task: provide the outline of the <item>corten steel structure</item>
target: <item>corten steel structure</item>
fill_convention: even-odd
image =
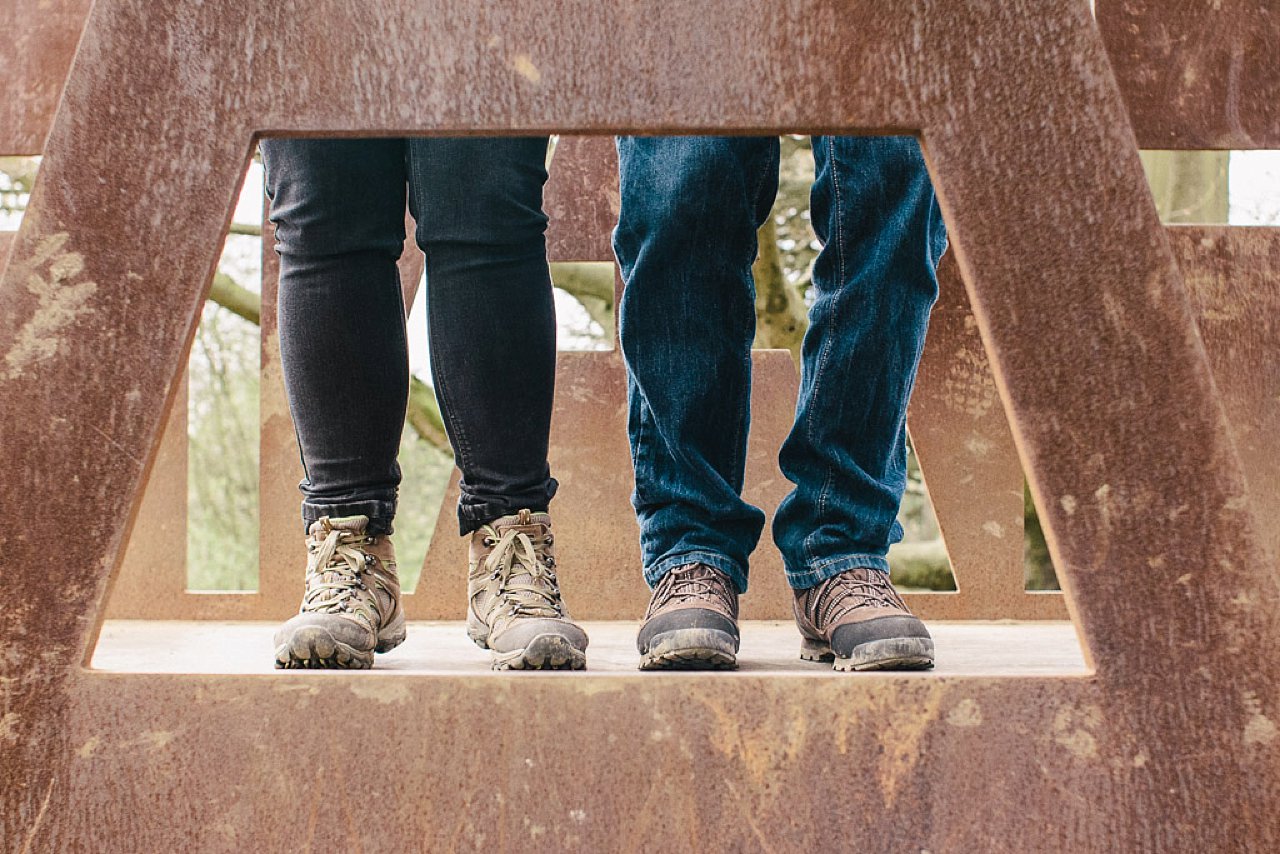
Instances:
[[[913,405],[913,434],[926,466],[933,501],[961,582],[959,594],[908,595],[912,605],[927,618],[1064,618],[1060,597],[1021,590],[1021,470],[953,260],[942,269],[942,289]],[[1141,143],[1146,147],[1236,144],[1248,148],[1277,144],[1271,92],[1280,78],[1279,24],[1262,3],[1205,1],[1198,3],[1101,3],[1097,14]],[[285,408],[274,335],[274,255],[267,246],[264,267],[260,584],[255,594],[190,594],[185,586],[186,411],[174,405],[140,509],[140,531],[130,540],[108,613],[109,617],[278,619],[293,611],[298,593],[295,538],[297,451]],[[622,421],[620,365],[612,357],[574,354],[563,356],[553,461],[568,489],[557,506],[563,544],[591,573],[567,584],[589,618],[629,618],[643,605],[645,591],[633,569],[639,557],[634,537],[617,536],[634,526],[626,500],[630,463],[616,438]],[[0,132],[0,150],[34,154],[43,138],[86,10],[85,0],[35,4],[22,0],[6,8],[20,50],[0,59],[14,95],[5,101],[10,120]],[[615,212],[614,166],[607,141],[568,139],[547,190],[552,218],[549,248],[554,260],[609,260],[607,234]],[[772,459],[785,430],[796,383],[778,354],[758,353],[754,438],[748,464],[748,496],[766,509],[775,505],[787,489]],[[424,572],[422,595],[408,597],[407,606],[415,618],[454,618],[463,595],[461,545],[451,531],[456,480],[451,485]],[[789,608],[776,553],[766,545],[756,554],[752,596],[745,603],[748,617],[786,618]],[[411,240],[401,265],[409,304],[422,266]],[[1183,269],[1195,280],[1195,256],[1183,258]],[[0,256],[9,236],[0,233]]]
[[[1022,590],[1021,469],[954,262],[949,258],[943,268],[943,292],[922,368],[912,419],[917,447],[925,456],[936,510],[961,581],[959,594],[908,594],[912,606],[928,619],[1066,618],[1061,598]],[[157,619],[282,619],[296,609],[299,585],[295,484],[301,474],[296,444],[285,403],[275,331],[275,258],[267,225],[263,259],[259,586],[255,593],[189,593],[186,582],[187,412],[181,403],[172,407],[106,614],[110,617]],[[555,508],[562,553],[583,571],[567,573],[564,586],[581,619],[629,619],[641,612],[648,595],[637,569],[640,559],[634,519],[628,501],[632,472],[624,438],[624,378],[618,354],[562,354],[551,452],[556,473],[565,486]],[[564,138],[547,191],[549,257],[554,261],[612,261],[609,234],[617,214],[616,159],[607,138]],[[13,30],[23,32],[21,59],[10,57],[7,80],[24,97],[10,99],[9,154],[39,151],[88,6],[84,0],[66,0],[54,10],[32,0],[19,0],[9,7]],[[776,465],[776,451],[786,434],[796,394],[796,377],[784,353],[757,352],[752,440],[748,456],[747,499],[773,509],[789,488]],[[457,495],[456,474],[447,491],[418,592],[405,600],[412,618],[457,619],[465,596],[464,545],[454,534],[451,510]],[[766,540],[754,557],[753,590],[744,607],[745,617],[789,619],[790,606],[779,557]],[[421,257],[409,239],[401,265],[408,306],[421,274]],[[0,233],[0,255],[8,237]]]
[[[279,3],[99,0],[52,132],[40,183],[0,286],[0,497],[9,527],[0,550],[13,604],[0,612],[0,838],[9,850],[517,846],[591,850],[677,847],[692,839],[725,848],[826,848],[835,837],[880,850],[1274,849],[1278,844],[1280,665],[1265,653],[1280,641],[1280,592],[1187,295],[1144,183],[1120,95],[1085,3],[876,3],[772,0],[728,16],[714,2],[581,4],[505,3],[500,15],[470,4],[311,2],[302,13]],[[920,130],[982,336],[1095,673],[1075,678],[553,676],[520,680],[333,673],[256,678],[100,674],[83,667],[136,507],[255,131],[507,132],[564,131]],[[1223,236],[1221,259],[1248,257],[1246,242]],[[410,62],[433,73],[403,80]]]
[[[1270,0],[1097,0],[1097,18],[1141,148],[1159,149],[1280,149],[1280,12]]]
[[[7,0],[0,8],[0,31],[6,34],[6,50],[0,54],[0,84],[3,88],[0,98],[0,155],[33,155],[41,152],[90,4],[90,0]]]

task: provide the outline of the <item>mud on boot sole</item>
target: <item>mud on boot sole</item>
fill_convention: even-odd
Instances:
[[[360,650],[336,640],[327,629],[319,626],[306,626],[293,631],[283,644],[277,647],[275,654],[275,668],[280,669],[369,669],[372,665],[374,654],[372,650]]]
[[[719,630],[690,628],[674,630],[657,635],[651,641],[648,651],[641,655],[640,670],[737,670],[736,654],[738,643],[732,635]]]
[[[586,654],[572,645],[568,639],[556,634],[543,634],[535,637],[522,649],[504,653],[493,650],[492,669],[497,670],[583,670],[586,665]]]
[[[388,635],[380,637],[374,651],[361,650],[336,640],[328,630],[321,626],[307,626],[296,629],[275,651],[275,668],[280,669],[343,669],[364,670],[372,667],[375,652],[384,653],[400,645],[406,638],[405,626],[402,622]]]
[[[837,656],[828,643],[807,639],[802,641],[800,658],[809,661],[832,662],[835,671],[915,670],[928,669],[934,667],[934,644],[930,638],[892,638],[868,642],[855,647],[849,657]]]

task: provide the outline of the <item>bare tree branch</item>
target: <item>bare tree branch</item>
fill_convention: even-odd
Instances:
[[[430,386],[416,377],[411,377],[411,382],[406,422],[422,440],[446,452],[451,451],[434,391]],[[229,276],[220,272],[215,276],[209,295],[209,300],[249,322],[261,326],[261,295],[239,285]]]

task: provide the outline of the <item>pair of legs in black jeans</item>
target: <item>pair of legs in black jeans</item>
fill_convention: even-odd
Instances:
[[[404,243],[406,194],[427,268],[430,351],[433,379],[462,480],[459,518],[463,533],[522,508],[544,511],[556,488],[546,460],[554,381],[555,315],[545,251],[543,200],[547,138],[473,138],[451,139],[268,139],[261,144],[280,259],[279,332],[285,383],[305,467],[303,517],[307,526],[322,517],[368,516],[372,533],[388,533],[394,516],[400,475],[397,459],[409,388],[405,314],[396,264]]]
[[[305,467],[303,513],[309,555],[302,608],[275,634],[275,665],[284,668],[362,668],[403,641],[406,633],[394,549],[390,541],[400,478],[397,456],[409,390],[406,319],[396,262],[403,249],[406,196],[426,262],[432,374],[461,477],[460,533],[472,535],[468,576],[468,636],[492,652],[495,669],[585,667],[586,634],[567,617],[559,591],[547,506],[557,487],[546,462],[555,370],[555,315],[545,247],[542,200],[548,139],[514,138],[329,140],[275,139],[262,144],[280,264],[279,333],[285,384]]]

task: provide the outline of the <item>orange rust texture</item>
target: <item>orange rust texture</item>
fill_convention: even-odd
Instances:
[[[1159,149],[1280,149],[1280,11],[1271,0],[1104,0],[1097,3],[1097,18],[1141,148]]]
[[[932,497],[960,583],[960,594],[912,594],[912,605],[929,619],[1062,618],[1066,613],[1058,596],[1029,594],[1022,591],[1021,470],[987,364],[952,257],[942,269],[942,292],[912,409],[912,434],[926,469]],[[184,523],[185,450],[168,440],[149,483],[139,541],[130,545],[109,613],[117,617],[279,619],[293,611],[298,588],[296,518],[297,451],[279,380],[273,325],[274,254],[264,258],[266,303],[263,344],[260,592],[253,594],[186,594],[184,544],[172,534]],[[1273,108],[1257,87],[1228,89],[1228,76],[1198,73],[1201,66],[1224,61],[1220,43],[1204,34],[1232,36],[1231,73],[1238,77],[1245,61],[1263,84],[1278,52],[1251,52],[1242,60],[1238,42],[1268,38],[1273,16],[1247,2],[1221,14],[1221,4],[1170,8],[1102,3],[1098,18],[1141,139],[1155,136],[1169,122],[1170,110],[1148,108],[1191,97],[1153,86],[1152,62],[1192,70],[1174,82],[1198,81],[1195,98],[1223,105],[1219,114],[1201,108],[1195,116],[1239,117],[1242,102],[1250,117]],[[626,504],[628,461],[606,451],[602,457],[576,453],[579,430],[594,425],[615,430],[620,419],[601,416],[599,406],[577,407],[562,395],[556,416],[571,445],[552,444],[553,462],[565,483],[594,484],[585,494],[562,497],[556,509],[562,538],[579,565],[595,569],[585,613],[596,618],[630,618],[644,603],[644,589],[634,571],[639,554]],[[616,158],[607,138],[563,137],[547,195],[549,253],[553,260],[611,260],[607,233],[617,213]],[[421,618],[456,618],[462,588],[458,568],[465,554],[452,529],[455,475],[424,570],[424,596],[410,599],[410,613]],[[25,41],[31,57],[19,70],[31,78],[66,68],[78,29],[67,23],[81,7],[71,2],[40,29],[43,39]],[[790,612],[777,558],[767,539],[755,558],[754,593],[745,606],[753,617],[786,618]],[[758,417],[747,482],[764,484],[758,500],[770,510],[786,491],[771,456],[787,425],[765,425]],[[791,407],[795,384],[772,364],[757,377],[756,412]],[[409,240],[402,263],[408,305],[420,274],[421,257]],[[21,117],[25,138],[42,138],[50,113],[29,106]],[[567,365],[592,358],[564,355],[565,380],[578,388],[591,376]],[[19,4],[10,11],[34,32],[33,13]],[[174,410],[171,429],[185,431],[185,415]],[[1187,137],[1173,137],[1145,144],[1183,145]],[[601,373],[594,401],[612,385]],[[566,461],[576,459],[589,465],[580,472]],[[49,89],[43,79],[30,91]]]
[[[877,850],[1276,850],[1280,845],[1280,659],[1280,589],[1225,415],[1192,303],[1154,210],[1101,39],[1083,2],[902,1],[759,0],[730,14],[712,0],[675,4],[506,2],[499,11],[441,0],[312,0],[304,15],[271,0],[98,0],[66,88],[33,201],[0,284],[0,509],[23,524],[0,533],[9,601],[0,615],[0,847],[12,851],[534,848],[605,851],[706,844],[729,849],[821,850],[840,843]],[[1085,678],[580,676],[520,679],[305,673],[256,678],[103,674],[82,667],[140,500],[254,131],[542,132],[566,128],[601,134],[617,130],[754,132],[920,128],[976,320],[1095,673]],[[406,79],[411,64],[434,72]]]
[[[42,150],[91,0],[6,0],[0,7],[0,32],[4,33],[6,47],[0,54],[0,85],[4,88],[0,101],[0,156],[37,154]]]

